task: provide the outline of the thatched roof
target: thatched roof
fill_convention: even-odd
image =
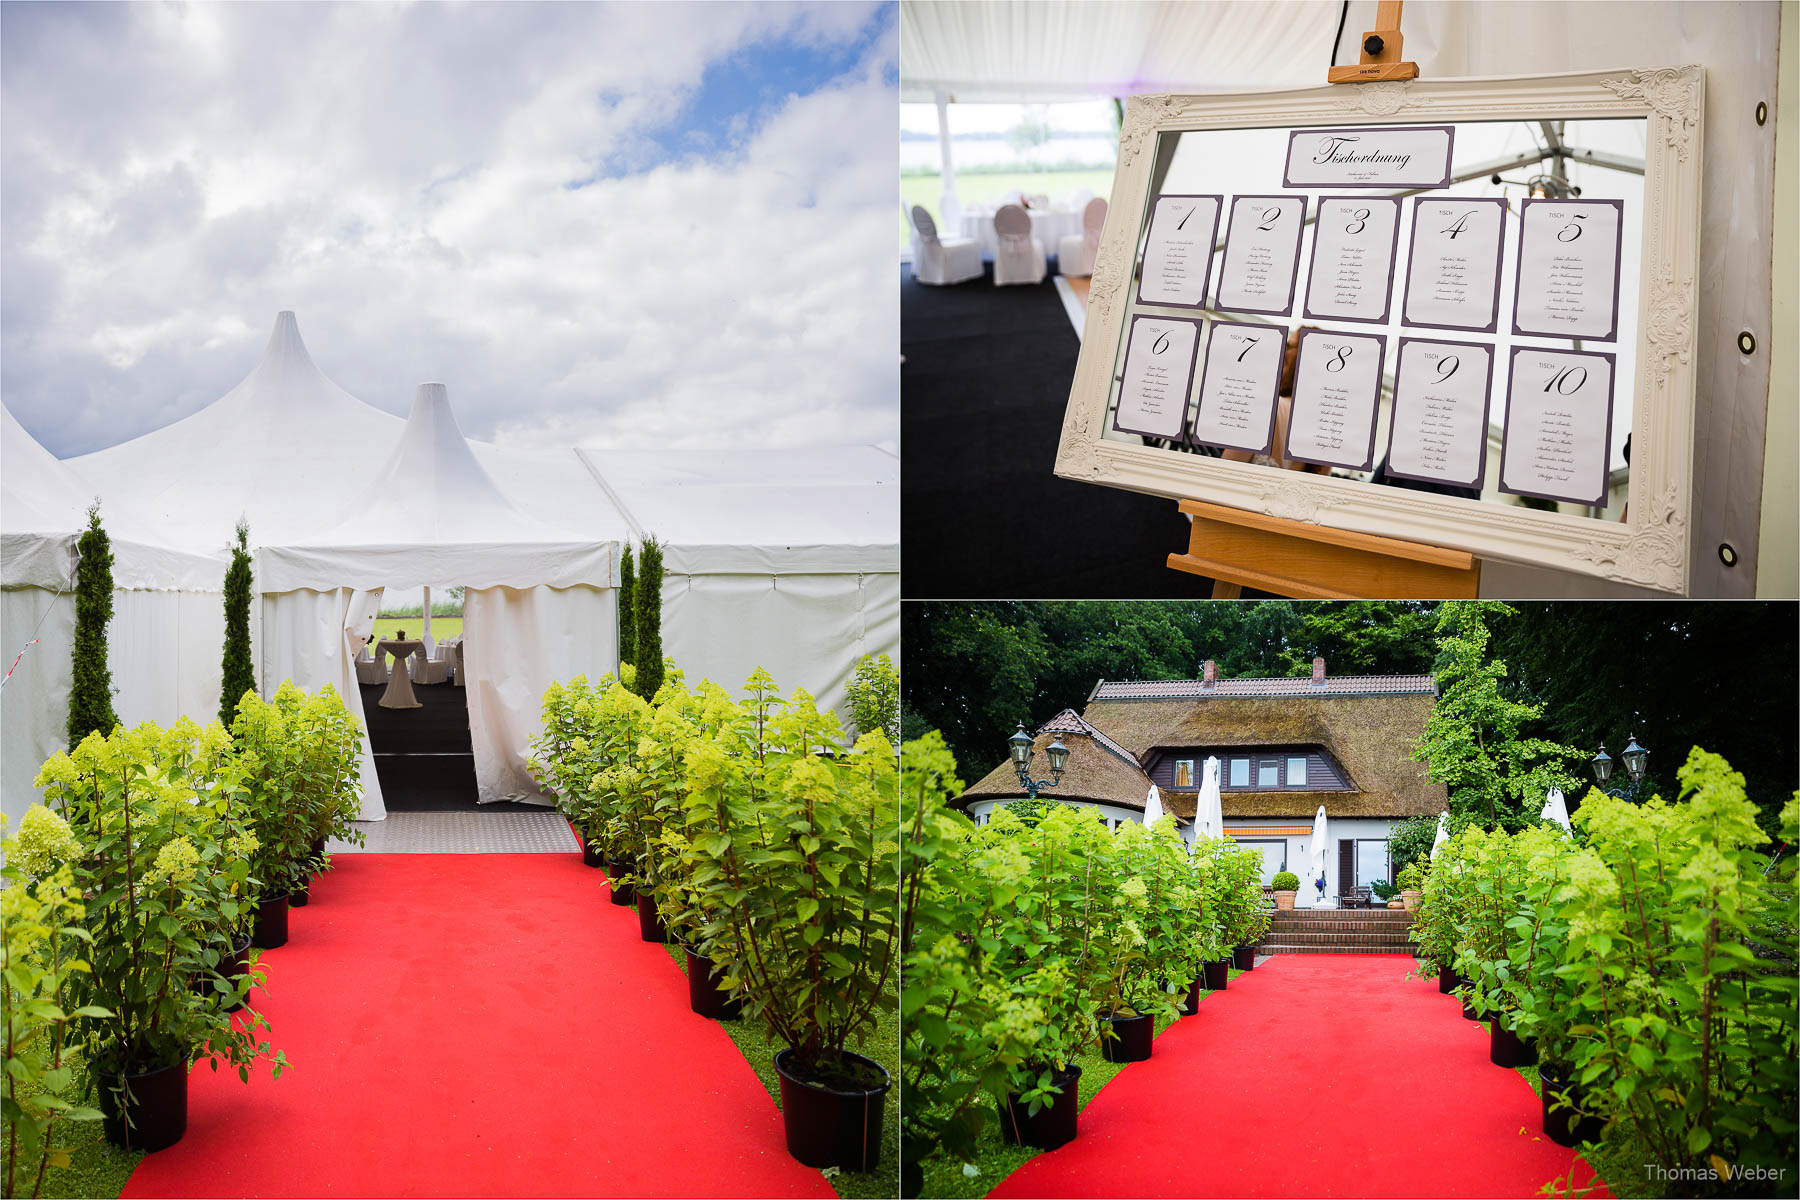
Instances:
[[[1143,762],[1158,748],[1321,745],[1347,770],[1350,791],[1226,792],[1221,800],[1226,817],[1310,817],[1322,802],[1333,817],[1429,815],[1446,807],[1445,788],[1424,778],[1424,766],[1410,759],[1411,746],[1421,734],[1435,701],[1434,690],[1367,688],[1352,692],[1312,691],[1278,695],[1239,694],[1159,699],[1108,699],[1105,685],[1087,707],[1084,718]],[[1195,793],[1164,793],[1163,802],[1171,811],[1192,813]]]
[[[1065,772],[1056,787],[1042,792],[1043,797],[1064,800],[1084,800],[1142,809],[1152,783],[1130,751],[1067,709],[1038,729],[1033,740],[1032,774],[1037,778],[1049,777],[1047,747],[1059,737],[1070,752]],[[1011,800],[1027,796],[1009,759],[965,791],[957,803],[962,806],[983,799]]]

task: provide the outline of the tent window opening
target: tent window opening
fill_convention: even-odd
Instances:
[[[1258,788],[1276,788],[1280,786],[1280,772],[1279,761],[1274,759],[1265,759],[1258,762],[1258,775],[1257,784]]]
[[[1286,771],[1286,784],[1290,787],[1303,787],[1307,781],[1307,759],[1303,756],[1292,756],[1287,758]]]
[[[1235,758],[1230,761],[1230,769],[1229,782],[1231,787],[1248,787],[1250,779],[1250,760],[1246,758]]]

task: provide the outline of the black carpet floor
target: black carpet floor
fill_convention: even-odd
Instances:
[[[411,686],[422,707],[411,709],[385,709],[377,704],[387,685],[361,685],[364,711],[385,807],[390,812],[543,811],[542,806],[508,802],[479,805],[465,689],[448,684],[426,685],[415,683]]]
[[[1038,286],[993,287],[991,263],[981,279],[943,288],[922,286],[902,267],[902,531],[904,592],[908,599],[1186,598],[1207,596],[1211,582],[1167,568],[1166,555],[1186,548],[1189,528],[1174,501],[1056,478],[1052,468],[1080,345],[1050,277]]]

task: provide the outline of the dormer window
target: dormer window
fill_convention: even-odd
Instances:
[[[1229,775],[1229,786],[1235,788],[1249,787],[1250,775],[1250,760],[1246,758],[1234,758],[1230,760]]]
[[[1192,789],[1196,786],[1195,779],[1195,759],[1180,759],[1175,762],[1174,775],[1174,787],[1178,789]]]
[[[1307,758],[1303,756],[1289,756],[1286,760],[1286,786],[1291,787],[1302,787],[1306,785],[1307,779]]]

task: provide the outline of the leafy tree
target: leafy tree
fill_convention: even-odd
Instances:
[[[663,555],[661,546],[654,536],[645,535],[641,545],[638,576],[635,586],[635,646],[637,654],[635,684],[637,694],[647,700],[654,698],[664,679],[664,662],[661,632],[661,584],[663,576]]]
[[[225,637],[223,646],[220,721],[226,728],[230,728],[244,694],[255,687],[249,628],[252,579],[251,559],[247,547],[247,524],[241,519],[236,528],[237,540],[232,549],[232,558],[224,579]]]
[[[1451,814],[1476,816],[1486,828],[1515,830],[1535,822],[1543,794],[1551,785],[1573,790],[1574,780],[1568,765],[1584,757],[1580,750],[1524,733],[1526,726],[1542,717],[1542,706],[1510,700],[1499,687],[1508,672],[1505,661],[1489,656],[1489,621],[1513,611],[1500,602],[1446,602],[1437,615],[1439,656],[1435,673],[1440,693],[1422,737],[1415,743],[1412,758],[1427,765],[1428,775],[1448,788]]]
[[[113,710],[107,638],[114,605],[111,542],[102,526],[97,503],[88,510],[89,525],[76,544],[79,556],[75,593],[76,620],[72,653],[72,678],[67,729],[71,751],[92,731],[108,736],[119,722]]]
[[[1437,815],[1424,815],[1405,818],[1390,829],[1389,846],[1393,867],[1396,874],[1411,862],[1427,862],[1430,849],[1436,838],[1438,819]]]
[[[621,563],[621,579],[618,599],[619,625],[619,652],[620,662],[626,664],[636,664],[636,603],[635,572],[632,548],[628,543],[623,549]]]

